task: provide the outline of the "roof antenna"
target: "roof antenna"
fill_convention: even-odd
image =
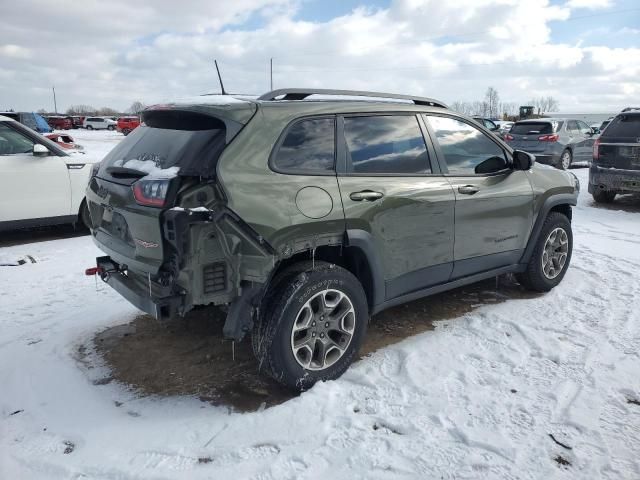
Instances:
[[[214,59],[214,63],[216,68],[221,88],[222,95],[227,95],[227,93],[225,90],[221,76],[219,68],[217,62],[218,61]]]

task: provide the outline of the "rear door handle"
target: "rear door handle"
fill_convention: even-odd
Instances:
[[[472,195],[478,192],[479,188],[473,185],[465,185],[463,186],[459,186],[458,188],[458,192],[462,194]]]
[[[383,197],[383,193],[374,191],[364,190],[366,191],[354,192],[350,194],[350,199],[354,201],[364,201],[362,200],[370,201],[374,201]]]

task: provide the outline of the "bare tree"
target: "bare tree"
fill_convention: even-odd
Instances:
[[[486,111],[482,116],[487,116],[492,118],[496,118],[499,114],[499,95],[496,89],[490,86],[487,90],[485,94]]]
[[[146,107],[146,105],[140,101],[134,101],[131,106],[130,106],[128,111],[133,114],[140,115],[140,114]]]
[[[556,111],[559,107],[559,103],[554,97],[550,96],[542,96],[531,99],[529,105],[536,107],[538,116],[544,113]]]
[[[97,111],[97,115],[104,116],[114,116],[118,115],[118,111],[112,108],[108,107],[102,107]]]
[[[66,114],[69,115],[92,115],[96,113],[96,109],[92,106],[88,105],[81,104],[77,105],[72,105],[67,109]]]

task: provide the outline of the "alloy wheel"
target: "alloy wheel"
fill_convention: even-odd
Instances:
[[[308,370],[323,370],[334,364],[343,356],[350,344],[354,334],[356,317],[353,303],[345,293],[334,289],[326,289],[314,295],[299,310],[292,328],[291,337],[291,347],[294,357],[299,365]]]
[[[545,277],[551,280],[556,278],[562,272],[567,260],[569,248],[569,242],[567,233],[562,227],[558,227],[551,231],[545,242],[542,257],[542,269]]]

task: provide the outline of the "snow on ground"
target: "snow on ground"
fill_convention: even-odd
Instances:
[[[640,403],[640,340],[640,316],[637,299],[640,293],[640,214],[637,208],[596,208],[586,192],[587,170],[576,170],[584,189],[574,215],[575,248],[571,266],[562,284],[550,293],[533,298],[482,306],[463,316],[438,323],[436,329],[385,348],[354,364],[340,380],[321,384],[285,404],[252,413],[237,413],[190,398],[139,398],[120,384],[94,385],[91,381],[104,375],[102,367],[89,364],[75,352],[99,330],[132,320],[137,312],[110,289],[82,275],[99,252],[86,237],[0,248],[3,259],[32,255],[38,262],[0,269],[0,479],[189,479],[222,478],[282,479],[292,478],[375,479],[415,478],[428,479],[541,479],[640,479]],[[108,139],[113,133],[81,132],[86,146],[101,134]],[[555,460],[559,455],[572,463],[563,467]]]

